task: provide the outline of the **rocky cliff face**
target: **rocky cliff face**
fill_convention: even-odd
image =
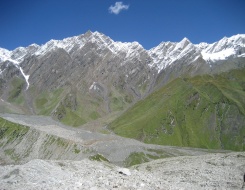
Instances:
[[[51,115],[69,125],[79,125],[107,114],[111,112],[124,110],[133,103],[145,97],[174,78],[181,76],[191,76],[206,73],[218,73],[222,67],[222,71],[244,66],[245,48],[244,35],[237,35],[230,38],[225,38],[220,41],[213,44],[202,43],[197,45],[193,44],[186,38],[179,42],[163,42],[158,46],[149,50],[145,50],[140,44],[136,42],[128,43],[116,42],[100,32],[88,32],[79,36],[72,37],[61,40],[52,40],[41,46],[34,44],[27,47],[20,47],[12,51],[0,48],[0,93],[1,97],[0,106],[0,111],[5,112],[16,112],[38,114]],[[235,63],[226,63],[227,60],[231,60]]]

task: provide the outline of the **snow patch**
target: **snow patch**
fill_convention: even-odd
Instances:
[[[31,75],[25,75],[25,73],[24,73],[22,68],[20,66],[19,68],[26,81],[27,84],[26,91],[29,87],[29,81],[28,83],[29,77]]]
[[[0,62],[4,62],[5,61],[10,57],[11,51],[10,51],[6,49],[0,48]]]
[[[93,83],[90,87],[89,90],[93,90],[92,89],[96,91],[96,90],[100,90],[99,89],[96,85],[98,83],[94,82]]]
[[[238,55],[238,57],[245,57],[245,52],[244,54]]]
[[[230,49],[226,49],[218,52],[212,53],[207,53],[204,51],[201,52],[202,55],[204,60],[208,61],[212,61],[225,60],[232,55],[235,55],[236,53],[234,49],[232,48],[228,48]]]

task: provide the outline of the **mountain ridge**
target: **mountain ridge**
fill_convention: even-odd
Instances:
[[[139,46],[140,49],[143,49],[151,54],[156,52],[153,50],[159,50],[162,46],[166,47],[170,44],[175,45],[174,49],[170,48],[174,51],[180,49],[184,49],[187,45],[191,44],[195,47],[206,53],[215,53],[220,52],[223,48],[232,47],[232,44],[235,44],[235,48],[239,48],[239,46],[244,48],[245,40],[245,34],[240,34],[234,35],[230,37],[225,37],[218,41],[213,43],[209,44],[205,42],[202,42],[198,44],[192,44],[190,40],[185,37],[179,42],[162,42],[158,45],[148,50],[144,49],[142,45],[137,42],[128,42],[114,41],[109,37],[101,33],[88,31],[84,34],[72,37],[65,38],[62,40],[56,40],[52,39],[44,44],[40,45],[32,44],[26,47],[18,47],[11,51],[0,47],[0,61],[3,62],[7,60],[17,62],[21,62],[28,53],[37,55],[42,55],[55,48],[62,48],[70,53],[73,47],[73,46],[80,45],[79,49],[87,42],[90,40],[99,44],[102,42],[109,47],[112,52],[116,53],[117,51],[121,51],[132,46],[134,47]],[[244,51],[240,52],[241,56],[245,56]],[[237,52],[233,52],[234,55]]]
[[[188,59],[188,63],[190,64],[201,58],[211,67],[213,62],[222,60],[226,60],[230,57],[234,58],[237,57],[245,57],[245,34],[238,34],[229,38],[225,37],[220,40],[220,41],[210,44],[203,42],[199,44],[192,44],[187,38],[183,38],[180,42],[161,42],[158,46],[154,47],[149,50],[144,49],[138,42],[126,42],[114,41],[109,37],[101,33],[88,31],[84,34],[77,36],[65,38],[62,40],[53,40],[53,39],[42,45],[32,44],[26,47],[19,47],[11,51],[0,47],[0,64],[6,62],[11,62],[19,69],[26,81],[27,89],[29,86],[29,81],[28,81],[30,74],[26,73],[20,65],[27,57],[34,56],[41,58],[50,52],[60,48],[63,49],[71,56],[77,51],[82,48],[88,43],[95,43],[98,47],[102,51],[108,48],[111,53],[116,55],[121,53],[125,55],[124,59],[131,59],[139,57],[139,54],[143,52],[148,54],[149,58],[146,64],[151,68],[155,69],[159,73],[179,60],[184,59]],[[0,74],[2,74],[3,70],[1,64],[0,70]],[[189,57],[190,53],[193,56]]]
[[[244,55],[245,49],[245,35],[236,35],[229,38],[224,38],[217,42],[212,44],[202,43],[198,45],[192,43],[186,38],[178,42],[163,42],[158,46],[149,50],[144,49],[138,42],[127,43],[115,42],[109,37],[101,33],[89,31],[78,36],[66,38],[63,40],[52,40],[40,46],[33,44],[25,48],[21,47],[11,51],[0,49],[0,112],[5,112],[27,114],[48,115],[68,125],[79,126],[102,117],[107,116],[115,112],[119,115],[140,100],[142,100],[154,92],[177,78],[186,78],[201,75],[208,74],[212,75],[236,69],[241,69],[245,67]],[[221,56],[216,54],[223,54],[225,51],[225,56]],[[227,49],[229,54],[226,54]]]

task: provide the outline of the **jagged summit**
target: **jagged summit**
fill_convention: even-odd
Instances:
[[[126,52],[128,57],[134,51],[145,49],[137,42],[115,42],[109,37],[103,34],[96,31],[92,33],[89,29],[85,34],[78,35],[80,36],[69,37],[62,40],[53,40],[53,39],[42,45],[32,44],[27,47],[19,47],[11,51],[5,49],[0,47],[0,62],[3,62],[7,60],[20,63],[28,55],[32,55],[41,56],[54,49],[61,48],[70,53],[75,49],[81,48],[87,43],[96,43],[99,48],[103,49],[108,48],[111,52],[115,54],[119,52]],[[212,44],[205,43],[205,42],[198,44],[193,45],[188,38],[184,38],[179,42],[162,42],[157,46],[147,51],[152,56],[154,64],[152,63],[156,67],[160,70],[171,64],[183,51],[188,52],[187,49],[192,49],[195,47],[197,51],[202,52],[202,55],[205,60],[213,61],[219,59],[225,59],[232,55],[236,54],[240,56],[244,56],[245,38],[245,34],[239,34],[233,36],[229,38],[225,37],[219,41]]]
[[[153,48],[148,51],[151,56],[154,60],[151,66],[157,68],[159,72],[165,68],[169,66],[177,60],[179,60],[184,57],[188,54],[191,56],[187,58],[189,63],[193,62],[201,56],[205,61],[210,64],[213,62],[220,60],[225,60],[231,57],[245,57],[245,34],[239,34],[233,36],[229,38],[225,37],[219,41],[212,44],[210,44],[203,42],[199,44],[193,44],[186,38],[185,38],[179,42],[163,42],[157,46]]]
[[[32,44],[27,47],[19,47],[17,48],[12,51],[7,50],[3,48],[0,49],[0,62],[3,62],[7,60],[12,61],[21,62],[28,55],[32,55],[41,56],[46,54],[46,53],[56,49],[59,48],[63,49],[69,53],[73,52],[74,48],[77,49],[81,48],[87,43],[93,43],[97,44],[98,47],[102,49],[108,48],[113,53],[124,52],[128,53],[128,57],[131,53],[131,51],[139,49],[143,49],[142,45],[141,45],[137,42],[131,42],[133,43],[128,42],[122,43],[124,42],[116,42],[114,41],[109,37],[103,34],[96,31],[94,32],[88,31],[84,34],[82,34],[78,36],[70,37],[66,38],[62,40],[56,40],[52,39],[46,43],[42,45]]]
[[[235,35],[229,38],[225,37],[219,41],[212,44],[207,45],[204,50],[203,48],[202,50],[202,55],[205,60],[210,61],[224,60],[230,57],[238,56],[239,57],[245,57],[245,35],[243,34],[237,34],[239,35]]]
[[[186,55],[189,53],[195,54],[195,52],[192,52],[196,49],[195,47],[186,37],[179,42],[163,42],[158,46],[149,50],[149,54],[152,56],[154,61],[153,62],[150,66],[156,68],[157,68],[158,72],[162,71],[164,69],[169,66],[177,60],[181,59]],[[190,63],[191,62],[192,62],[195,56],[191,55]]]
[[[189,40],[190,39],[187,39],[186,37],[184,38],[177,44],[176,48],[179,49],[184,49],[187,45],[191,43]]]

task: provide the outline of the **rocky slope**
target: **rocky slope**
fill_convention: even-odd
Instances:
[[[86,189],[138,189],[146,190],[157,189],[237,189],[243,189],[243,181],[245,157],[245,153],[231,153],[227,154],[211,154],[203,156],[181,157],[164,159],[151,162],[128,169],[119,167],[106,163],[93,162],[88,160],[76,161],[56,161],[34,160],[22,165],[18,165],[0,166],[0,187],[3,189]]]

